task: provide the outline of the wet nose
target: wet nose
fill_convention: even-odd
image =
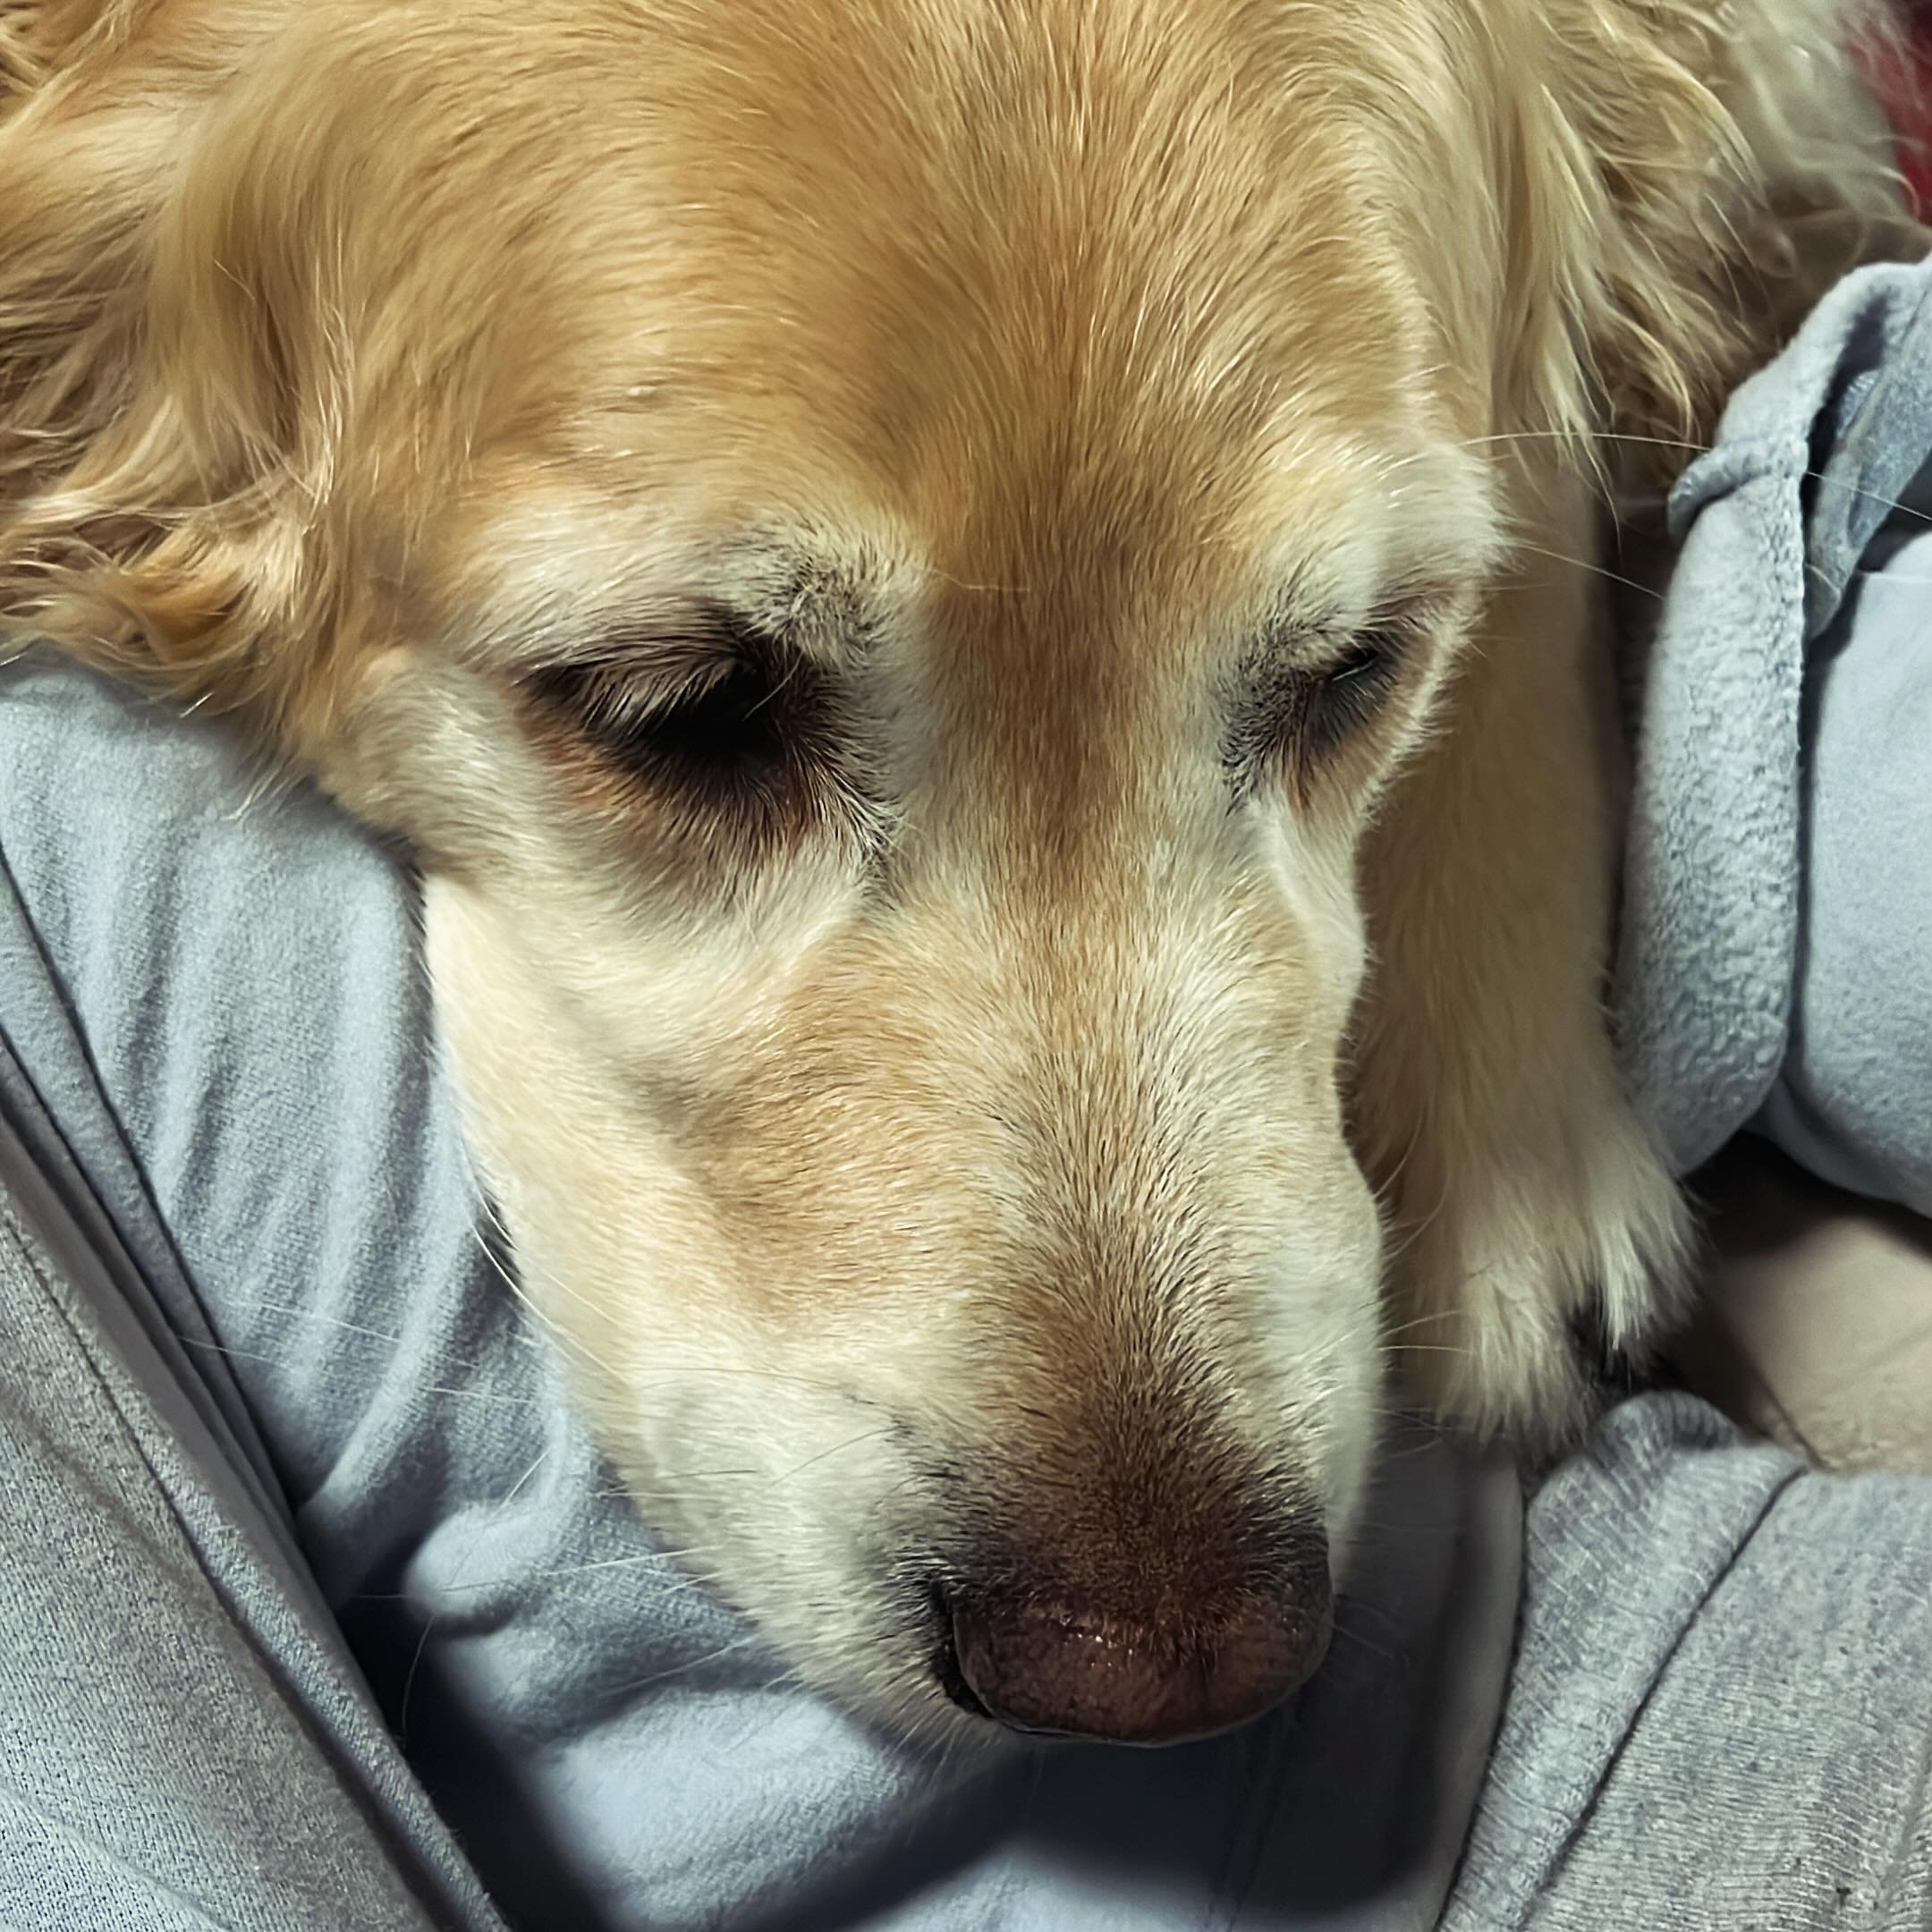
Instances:
[[[960,1596],[951,1607],[959,1676],[987,1713],[1017,1730],[1137,1744],[1162,1744],[1206,1736],[1257,1717],[1285,1699],[1311,1675],[1327,1649],[1334,1607],[1324,1563],[1288,1589],[1275,1588],[1242,1594],[1213,1614],[1155,1620],[1120,1617],[1095,1604],[1014,1591]]]

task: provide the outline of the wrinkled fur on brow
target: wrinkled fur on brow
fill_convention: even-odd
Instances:
[[[1887,191],[1843,51],[1863,16],[1812,0],[744,0],[722,46],[704,0],[0,0],[0,624],[185,699],[230,708],[423,859],[440,1018],[522,1269],[639,1491],[811,1674],[894,1723],[945,1730],[906,1603],[966,1537],[1167,1616],[1197,1576],[1235,1575],[1255,1512],[1314,1509],[1343,1550],[1373,1432],[1380,1318],[1424,1399],[1472,1428],[1559,1440],[1588,1410],[1573,1326],[1638,1353],[1671,1306],[1686,1246],[1678,1196],[1617,1089],[1600,1000],[1614,873],[1619,768],[1592,569],[1602,479],[1700,443],[1800,276],[1794,217],[1882,209]],[[852,686],[874,815],[835,839],[800,817],[771,852],[704,833],[607,769],[559,784],[560,750],[514,710],[519,651],[615,625],[704,572],[707,589],[796,613],[826,586],[814,671]],[[1297,800],[1228,796],[1214,707],[1280,602],[1321,580],[1359,626],[1393,598],[1427,601],[1432,640],[1404,705]]]

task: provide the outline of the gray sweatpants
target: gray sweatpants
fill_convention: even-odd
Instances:
[[[25,1165],[21,1138],[0,1117],[0,1925],[21,1932],[291,1932],[326,1928],[495,1928],[502,1922],[396,1749],[289,1535],[251,1428],[224,1408],[114,1235],[88,1208],[75,1173]]]

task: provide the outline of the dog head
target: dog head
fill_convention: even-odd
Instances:
[[[581,0],[408,6],[174,0],[109,8],[1,125],[0,579],[14,626],[248,714],[354,809],[419,853],[441,1024],[528,1294],[575,1360],[603,1435],[649,1512],[813,1679],[900,1729],[949,1735],[987,1710],[1024,1728],[1151,1741],[1208,1732],[1275,1702],[1318,1663],[1382,1401],[1382,1219],[1344,1130],[1351,1022],[1369,956],[1356,861],[1364,826],[1423,736],[1543,465],[1626,392],[1658,421],[1719,381],[1733,351],[1689,263],[1704,232],[1648,176],[1615,179],[1606,128],[1649,141],[1696,90],[1681,52],[1581,80],[1530,7],[754,0],[735,8]]]

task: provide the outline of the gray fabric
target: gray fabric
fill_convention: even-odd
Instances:
[[[1807,1167],[1841,1186],[1932,1213],[1932,547],[1918,504],[1932,501],[1923,479],[1816,650],[1808,676],[1804,791],[1808,857],[1790,1039],[1784,1064],[1757,1124]]]
[[[1447,1887],[1500,1704],[1511,1637],[1521,1513],[1516,1478],[1415,1434],[1396,1436],[1332,1664],[1295,1711],[1224,1741],[1159,1754],[1059,1750],[975,1778],[893,1752],[782,1679],[750,1634],[661,1557],[614,1490],[486,1247],[411,962],[411,898],[394,869],[305,792],[256,797],[227,732],[172,720],[70,668],[25,662],[0,674],[0,1040],[18,1063],[16,1136],[38,1172],[66,1166],[73,1241],[126,1250],[111,1314],[152,1342],[153,1401],[193,1421],[224,1462],[196,1506],[256,1516],[267,1553],[237,1597],[285,1621],[316,1598],[352,1645],[372,1695],[335,1750],[369,1781],[373,1828],[402,1870],[437,1870],[453,1898],[452,1847],[411,1804],[378,1716],[504,1914],[525,1928],[981,1928],[1426,1927]],[[101,1675],[95,1696],[71,1702],[17,1632],[21,1594],[57,1592],[58,1544],[28,1539],[20,1579],[0,1583],[0,1708],[21,1714],[22,1753],[64,1787],[141,1746],[123,1735],[109,1620],[84,1626]],[[214,1922],[250,1922],[252,1874],[268,1869],[288,1932],[349,1922],[276,1837],[192,1788],[173,1817],[198,1846],[193,1897]],[[264,1640],[257,1678],[208,1678],[208,1701],[175,1712],[184,1750],[257,1724],[251,1703],[301,1708],[320,1735],[322,1684],[302,1654]],[[0,1840],[0,1866],[35,1927],[91,1926],[94,1906],[37,1844]],[[164,1812],[135,1809],[119,1842],[128,1900],[187,1882],[144,1836]],[[35,1415],[40,1384],[14,1385],[12,1337],[0,1329],[0,1416]],[[176,1560],[131,1535],[111,1559],[128,1572]]]
[[[1616,999],[1625,1077],[1682,1173],[1698,1167],[1780,1094],[1762,1124],[1826,1175],[1932,1213],[1932,788],[1928,787],[1926,636],[1906,573],[1897,577],[1881,626],[1854,625],[1856,584],[1868,547],[1932,449],[1932,264],[1860,270],[1827,295],[1788,351],[1734,395],[1713,450],[1686,470],[1671,496],[1670,523],[1681,540],[1644,667]]]
[[[1748,1445],[1713,1411],[1687,1396],[1663,1394],[1627,1403],[1606,1420],[1589,1448],[1546,1483],[1530,1512],[1523,1631],[1505,1718],[1444,1932],[1905,1932],[1932,1924],[1932,1482],[1907,1477],[1831,1478],[1805,1470],[1782,1449]]]
[[[1684,474],[1669,507],[1678,539],[1657,610],[1636,630],[1640,728],[1616,1001],[1626,1077],[1683,1172],[1750,1124],[1839,1184],[1932,1211],[1932,614],[1920,511],[1897,505],[1932,452],[1932,267],[1877,267],[1848,278],[1815,312],[1796,344],[1734,397],[1714,450]],[[1689,1397],[1657,1396],[1623,1405],[1537,1494],[1528,1519],[1523,1625],[1504,1723],[1444,1932],[1586,1932],[1638,1924],[1653,1932],[1932,1927],[1932,1483],[1908,1477],[1824,1478],[1738,1433]]]
[[[472,1875],[382,1730],[336,1631],[203,1422],[179,1398],[182,1387],[133,1321],[102,1257],[67,1241],[58,1260],[24,1218],[29,1195],[51,1208],[51,1190],[16,1158],[21,1143],[0,1123],[0,1335],[7,1368],[0,1390],[0,1623],[9,1657],[0,1670],[0,1924],[46,1932],[283,1932],[307,1922],[405,1928],[498,1924]],[[72,1232],[57,1208],[40,1225]]]

